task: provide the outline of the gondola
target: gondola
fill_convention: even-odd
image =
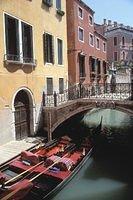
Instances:
[[[1,168],[0,179],[0,185],[1,183],[0,192],[0,199],[3,200],[40,200],[49,199],[53,196],[65,186],[81,168],[90,156],[92,151],[92,145],[90,141],[89,136],[83,139],[80,145],[73,142],[68,136],[64,136],[59,139],[53,145],[46,148],[43,146],[33,150],[30,152],[22,152],[19,158],[17,158],[10,162],[7,167]]]

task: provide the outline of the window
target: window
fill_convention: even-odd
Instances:
[[[83,56],[79,55],[79,74],[80,72],[79,76],[81,77],[85,77],[85,56]]]
[[[54,41],[53,36],[47,33],[45,33],[44,36],[44,52],[45,62],[48,63],[53,63],[54,65]]]
[[[98,38],[96,38],[96,48],[99,49],[100,49],[100,42]]]
[[[6,44],[6,53],[8,57],[8,59],[15,60],[20,60],[19,53],[20,55],[19,42],[19,24],[18,20],[12,17],[5,14],[5,28]]]
[[[46,6],[51,7],[53,4],[53,0],[42,0],[42,1]]]
[[[33,39],[32,32],[32,28],[31,26],[27,24],[22,22],[21,25],[22,23],[22,42],[23,56],[24,62],[28,62],[27,61],[28,58],[33,58],[33,42],[32,44]]]
[[[64,79],[63,78],[59,78],[59,93],[62,94],[63,94],[64,90]]]
[[[103,52],[106,52],[106,44],[107,43],[103,42]]]
[[[103,73],[106,74],[107,74],[107,70],[106,63],[107,62],[103,61]]]
[[[56,0],[56,9],[61,10],[61,0]]]
[[[132,40],[132,48],[133,46],[133,38]]]
[[[92,46],[94,46],[94,37],[91,33],[89,36],[89,44]]]
[[[78,35],[79,41],[82,41],[83,43],[84,39],[84,33],[83,29],[79,27],[78,31]]]
[[[117,56],[117,52],[114,52],[114,61],[117,61],[118,60]]]
[[[6,47],[6,52],[7,60],[17,61],[21,61],[23,63],[33,63],[33,33],[32,26],[23,22],[20,20],[5,14],[5,29]]]
[[[78,15],[82,20],[83,18],[83,12],[82,8],[79,7],[78,10]]]
[[[63,43],[61,39],[57,39],[58,53],[58,64],[61,65],[63,64]]]
[[[89,15],[89,24],[92,25],[93,25],[93,17]]]
[[[53,93],[53,78],[47,78],[47,95],[52,95]]]
[[[122,55],[122,59],[125,60],[125,52],[123,52]]]
[[[125,46],[125,39],[126,38],[122,37],[122,46]]]
[[[114,46],[117,46],[117,37],[114,37]]]

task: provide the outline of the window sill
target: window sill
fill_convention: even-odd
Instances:
[[[80,40],[78,41],[84,43],[84,40],[77,39]]]
[[[93,47],[95,46],[89,43],[90,46]]]
[[[45,65],[54,66],[54,64],[52,63],[46,62]]]
[[[23,65],[36,66],[37,65],[37,61],[35,59],[27,58],[21,58],[17,56],[18,57],[11,55],[13,56],[9,55],[4,55],[4,61],[6,65],[12,64],[17,65]]]
[[[58,64],[59,67],[64,67],[64,65],[62,64]]]

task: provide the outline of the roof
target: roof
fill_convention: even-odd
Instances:
[[[94,33],[100,37],[104,40],[107,40],[107,38],[95,30]]]
[[[133,29],[129,29],[125,27],[117,26],[119,27],[114,27],[106,30],[106,33],[109,32],[116,30],[121,30],[119,29],[124,30],[125,30],[125,31],[133,33]]]
[[[89,10],[89,13],[90,11],[93,15],[95,13],[88,5],[81,0],[77,0],[82,6],[88,10]]]

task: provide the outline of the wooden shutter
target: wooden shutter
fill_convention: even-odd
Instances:
[[[8,17],[5,13],[5,29],[6,43],[6,53],[9,54],[10,54],[9,47],[9,42],[8,38],[9,40],[8,31]]]
[[[52,35],[52,62],[54,65],[55,60],[54,62],[54,37]]]
[[[53,93],[53,78],[47,78],[47,93],[48,95],[52,95]]]
[[[63,94],[64,88],[64,79],[63,78],[59,78],[59,93],[62,94]]]
[[[48,62],[47,61],[47,35],[48,34],[44,33],[43,38],[43,43],[44,57],[44,63]]]

